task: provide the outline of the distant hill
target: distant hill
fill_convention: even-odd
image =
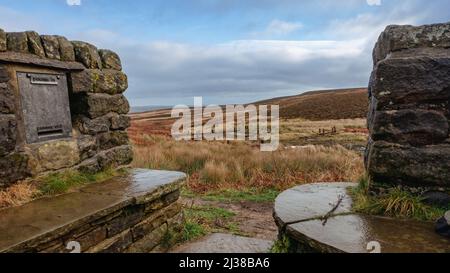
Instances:
[[[355,118],[364,118],[367,116],[368,106],[368,101],[367,88],[355,88],[351,89],[327,90],[317,91],[313,91],[294,96],[275,98],[254,103],[257,104],[280,105],[280,116],[283,118],[302,118],[310,120],[350,119]]]

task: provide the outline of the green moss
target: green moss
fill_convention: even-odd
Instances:
[[[82,186],[91,183],[104,181],[111,178],[115,176],[126,174],[126,170],[123,169],[119,170],[109,169],[95,174],[89,174],[71,170],[59,173],[56,173],[45,176],[38,179],[39,189],[40,192],[39,195],[53,195],[62,194],[68,192],[71,188]]]
[[[272,253],[281,254],[288,253],[292,252],[292,243],[290,238],[285,235],[280,239],[276,240],[270,251]]]
[[[384,194],[376,196],[371,196],[369,193],[370,178],[364,177],[359,180],[359,186],[351,190],[351,195],[353,198],[353,212],[392,217],[414,219],[424,221],[435,221],[444,215],[449,208],[440,208],[427,205],[423,203],[423,199],[419,196],[414,195],[399,188],[393,188]]]

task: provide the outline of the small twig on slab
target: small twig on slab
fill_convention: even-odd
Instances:
[[[340,206],[342,203],[345,197],[345,195],[340,195],[339,194],[338,199],[337,203],[334,206],[332,210],[327,213],[326,215],[321,218],[323,222],[322,225],[325,226],[327,224],[328,220]]]

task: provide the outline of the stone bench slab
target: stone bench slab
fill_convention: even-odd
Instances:
[[[186,177],[185,173],[165,171],[154,171],[142,169],[133,169],[129,174],[100,183],[91,184],[75,192],[54,197],[42,198],[21,206],[0,210],[0,252],[9,251],[19,246],[30,245],[37,241],[41,244],[47,241],[51,241],[70,230],[74,230],[86,224],[101,218],[127,206],[158,198],[180,188]]]

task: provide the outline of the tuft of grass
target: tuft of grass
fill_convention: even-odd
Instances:
[[[182,234],[182,240],[185,242],[193,240],[203,236],[207,234],[207,233],[204,227],[198,223],[189,221],[186,221],[184,224]]]
[[[234,212],[221,208],[212,207],[208,206],[195,206],[184,209],[185,220],[182,231],[182,235],[181,242],[190,241],[198,238],[213,232],[230,231],[233,233],[239,233],[239,225],[231,221],[231,218],[235,216]]]
[[[204,200],[208,201],[229,202],[239,202],[243,201],[256,202],[258,203],[263,202],[274,202],[280,191],[275,189],[261,189],[263,190],[249,189],[238,190],[234,189],[225,189],[223,190],[213,191],[203,194],[197,195],[193,192],[188,190],[183,190],[183,196],[188,197],[200,197]]]
[[[279,254],[283,254],[290,253],[291,251],[292,245],[291,240],[288,236],[284,235],[280,238],[281,239],[276,240],[270,251],[272,253]]]
[[[444,215],[448,209],[440,208],[427,205],[423,203],[423,199],[419,196],[414,195],[399,188],[392,188],[387,193],[377,196],[370,196],[369,191],[370,180],[367,176],[360,179],[359,186],[352,190],[351,193],[354,201],[353,208],[354,212],[393,217],[414,219],[424,221],[435,221]]]
[[[38,193],[38,190],[34,184],[29,182],[20,182],[4,190],[0,191],[0,209],[13,206],[18,206],[28,202],[32,200],[34,196]]]
[[[52,174],[39,178],[38,177],[39,191],[40,196],[63,194],[76,187],[82,186],[91,183],[104,181],[113,177],[124,174],[126,171],[122,169],[121,170],[111,169],[106,170],[95,174],[89,174],[71,170],[59,173]]]

